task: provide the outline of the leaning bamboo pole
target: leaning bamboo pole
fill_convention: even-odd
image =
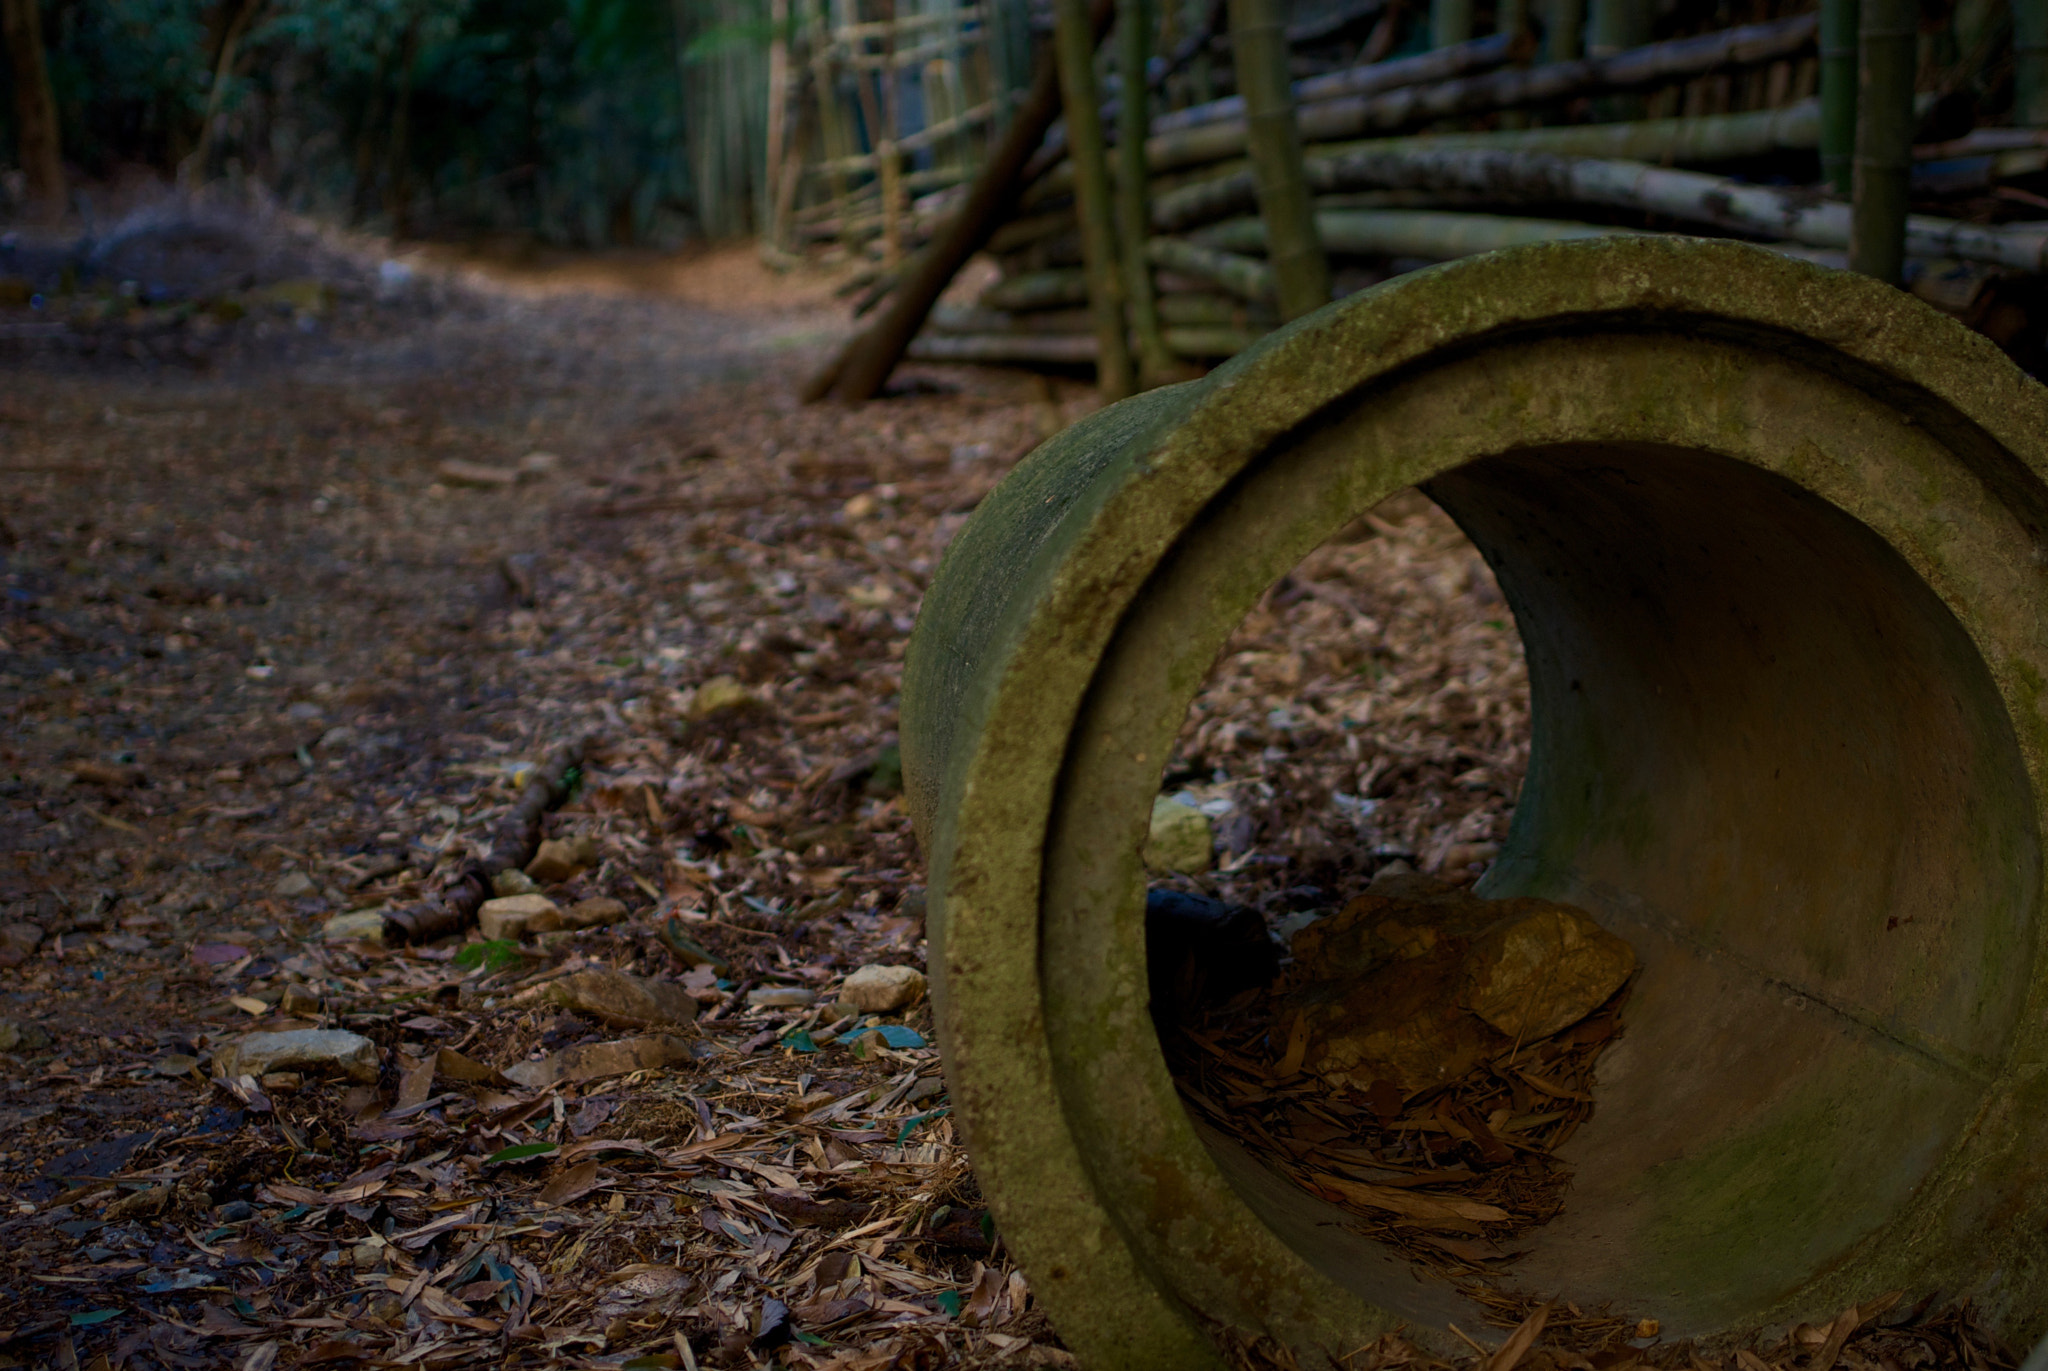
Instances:
[[[1055,0],[1054,44],[1070,160],[1075,170],[1075,200],[1098,343],[1097,383],[1104,400],[1112,402],[1132,394],[1135,382],[1125,331],[1124,291],[1117,260],[1114,211],[1100,115],[1101,103],[1094,72],[1095,38],[1089,23],[1085,0]]]
[[[1278,0],[1230,0],[1229,6],[1236,75],[1246,104],[1246,138],[1282,316],[1293,320],[1328,304],[1330,295],[1329,265],[1320,241],[1304,174],[1302,145],[1289,78],[1284,9]]]
[[[1149,54],[1150,18],[1144,0],[1117,0],[1118,68],[1122,86],[1118,114],[1119,145],[1124,151],[1116,167],[1116,214],[1119,250],[1131,331],[1136,345],[1139,381],[1147,387],[1164,383],[1174,371],[1174,362],[1166,348],[1155,303],[1151,269],[1143,248],[1149,233],[1149,185],[1143,150],[1147,127],[1147,67]]]
[[[2012,122],[2017,125],[2037,127],[2048,126],[2048,5],[2039,0],[2012,0],[2012,36],[2014,95]]]
[[[1860,0],[1859,69],[1850,268],[1895,285],[1901,284],[1908,237],[1908,202],[1913,124],[1913,90],[1917,50],[1918,0]]]
[[[809,403],[831,395],[847,401],[866,400],[876,395],[918,333],[935,302],[960,269],[1014,211],[1022,188],[1021,173],[1060,111],[1059,82],[1054,62],[1042,63],[1027,95],[1018,107],[1002,137],[977,174],[962,205],[912,263],[882,316],[867,330],[850,340],[806,385],[801,395]],[[1096,36],[1106,30],[1113,10],[1111,0],[1092,0],[1091,25]]]

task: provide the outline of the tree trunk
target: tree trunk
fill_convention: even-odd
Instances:
[[[1851,269],[1895,285],[1901,284],[1904,264],[1914,107],[1918,8],[1916,0],[1862,0],[1859,31],[1859,70],[1850,261]]]
[[[0,41],[4,41],[11,63],[20,159],[26,176],[30,207],[34,217],[53,222],[62,216],[66,203],[66,179],[62,161],[60,127],[42,39],[38,0],[0,0]]]
[[[1134,376],[1126,336],[1124,285],[1117,260],[1114,212],[1100,116],[1101,103],[1093,69],[1095,42],[1084,0],[1055,0],[1055,46],[1070,158],[1074,167],[1075,196],[1091,305],[1096,320],[1098,386],[1105,401],[1113,402],[1134,393]]]
[[[1852,191],[1857,109],[1859,0],[1821,0],[1820,75],[1822,118],[1820,151],[1823,179],[1839,193],[1846,196]]]
[[[1147,80],[1149,17],[1144,0],[1117,0],[1118,68],[1122,86],[1118,113],[1119,143],[1116,184],[1119,245],[1131,330],[1136,340],[1140,381],[1146,388],[1167,381],[1175,371],[1174,361],[1166,351],[1155,302],[1150,263],[1144,250],[1150,227],[1149,186],[1144,150],[1148,119]]]
[[[1238,83],[1246,102],[1246,145],[1251,159],[1281,313],[1290,321],[1329,303],[1330,282],[1327,260],[1318,238],[1303,167],[1303,155],[1290,82],[1283,10],[1279,0],[1230,0],[1231,31]]]
[[[843,401],[869,400],[880,391],[948,283],[1014,210],[1023,189],[1021,173],[1061,110],[1057,64],[1047,59],[1041,63],[1031,88],[976,176],[965,201],[912,264],[881,317],[869,329],[852,339],[807,384],[801,396],[809,403],[831,395]],[[1091,22],[1097,38],[1107,27],[1113,11],[1112,0],[1094,0]]]
[[[2012,12],[2015,98],[2012,123],[2032,127],[2048,126],[2048,4],[2040,0],[2012,0]]]
[[[189,187],[202,184],[208,175],[212,144],[226,85],[232,74],[240,39],[264,0],[241,0],[225,32],[214,63],[212,79],[196,145],[192,153],[179,162],[177,178],[181,185]]]

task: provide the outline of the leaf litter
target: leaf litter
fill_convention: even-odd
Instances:
[[[8,852],[0,870],[0,1176],[0,1366],[231,1366],[1062,1366],[1070,1364],[981,1199],[950,1108],[923,994],[878,1013],[848,999],[855,970],[923,965],[922,897],[892,729],[902,647],[935,562],[976,502],[1024,452],[1092,404],[1075,383],[995,372],[919,370],[893,399],[852,412],[796,407],[789,358],[830,338],[826,281],[773,279],[731,252],[619,288],[445,275],[422,307],[193,374],[126,353],[29,354],[0,408],[7,599],[0,616]],[[1222,864],[1161,885],[1252,906],[1268,922],[1338,908],[1397,866],[1465,882],[1498,850],[1527,753],[1526,680],[1493,580],[1440,513],[1412,495],[1372,513],[1274,587],[1230,645],[1165,780],[1214,819]],[[1309,1087],[1251,1015],[1167,1035],[1191,1098],[1243,1100],[1302,1183],[1324,1187],[1428,1270],[1458,1280],[1567,1199],[1551,1150],[1593,1107],[1584,1085],[1614,1006],[1442,1087],[1363,1105]],[[408,947],[379,942],[377,911],[415,905],[484,851],[551,748],[595,738],[530,873],[498,873],[494,897],[545,896],[561,926]],[[2011,1365],[1962,1310],[1882,1308],[1703,1364],[1757,1371]],[[1699,1354],[1615,1315],[1506,1300],[1460,1366],[1693,1367]],[[224,1073],[246,1035],[316,1029],[377,1065],[373,1083],[309,1056],[284,1070]],[[1451,1365],[1392,1335],[1344,1360],[1365,1367]],[[1243,1365],[1288,1364],[1274,1348],[1243,1347]],[[516,474],[477,484],[463,464]]]

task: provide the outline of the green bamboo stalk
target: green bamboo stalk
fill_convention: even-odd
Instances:
[[[2030,127],[2048,126],[2048,4],[2040,0],[2012,0],[2014,79],[2015,96],[2012,123]]]
[[[1610,57],[1648,43],[1653,15],[1652,0],[1589,0],[1586,40],[1586,56],[1595,59]],[[1639,96],[1611,95],[1595,102],[1595,116],[1603,121],[1641,118],[1644,102]]]
[[[1284,9],[1279,0],[1228,0],[1238,85],[1246,101],[1246,146],[1257,186],[1261,217],[1266,225],[1271,266],[1282,315],[1291,320],[1328,304],[1330,288],[1327,259],[1320,244],[1303,169],[1303,155],[1289,75]]]
[[[1895,285],[1900,284],[1904,265],[1914,111],[1913,90],[1917,51],[1918,0],[1862,0],[1859,31],[1859,82],[1853,189],[1853,215],[1849,248],[1851,269]]]
[[[1821,135],[1820,151],[1824,180],[1844,196],[1852,191],[1857,108],[1859,0],[1822,0],[1820,41]]]
[[[37,0],[0,0],[0,43],[11,62],[15,102],[16,133],[32,211],[39,218],[55,223],[62,217],[68,196],[61,152],[60,125],[48,68]]]
[[[1471,40],[1473,25],[1473,0],[1430,0],[1430,43],[1433,48],[1444,48]]]
[[[1164,343],[1145,246],[1149,231],[1149,188],[1144,146],[1148,130],[1147,69],[1151,18],[1145,0],[1117,0],[1118,67],[1121,80],[1116,188],[1119,243],[1130,326],[1136,342],[1140,380],[1147,387],[1164,383],[1174,372],[1174,362]]]
[[[1124,287],[1117,263],[1115,219],[1100,116],[1101,103],[1093,68],[1095,41],[1086,0],[1055,0],[1055,46],[1070,159],[1074,165],[1076,205],[1082,231],[1084,261],[1098,341],[1097,368],[1098,387],[1106,401],[1120,400],[1134,392],[1133,368],[1125,331]]]
[[[1544,18],[1545,28],[1544,43],[1541,55],[1544,63],[1572,62],[1582,56],[1585,9],[1585,0],[1545,0]]]

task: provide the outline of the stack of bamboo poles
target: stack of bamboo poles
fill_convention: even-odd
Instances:
[[[1970,276],[2043,270],[2048,249],[2048,10],[2037,0],[1964,0],[1945,34],[1921,34],[1911,0],[1854,0],[1822,0],[1826,13],[1792,12],[1728,29],[1650,42],[1645,0],[1593,0],[1591,15],[1573,14],[1573,0],[1546,0],[1540,24],[1512,0],[1500,0],[1497,33],[1473,39],[1468,0],[1437,0],[1422,30],[1423,51],[1386,56],[1404,10],[1390,0],[1351,0],[1333,29],[1284,20],[1275,0],[1229,0],[1227,35],[1220,6],[1208,9],[1210,33],[1173,33],[1190,11],[1148,16],[1143,0],[1117,0],[1114,61],[1097,54],[1079,0],[1055,0],[1057,61],[1065,115],[1009,189],[1009,212],[950,243],[985,246],[1001,273],[973,304],[930,309],[938,287],[899,293],[890,314],[913,316],[908,356],[933,360],[1090,365],[1112,398],[1232,354],[1284,320],[1405,269],[1521,243],[1625,232],[1723,233],[1889,278]],[[1977,127],[1963,89],[1995,114],[2008,107],[2003,127]],[[1906,214],[1909,199],[1953,203],[1963,214]],[[1231,63],[1189,80],[1189,50]],[[1914,148],[1916,126],[1940,133]]]
[[[922,242],[956,196],[948,195],[980,166],[988,140],[1006,123],[1029,76],[1030,40],[1022,6],[1009,0],[797,0],[802,24],[779,21],[770,54],[768,160],[777,197],[768,217],[770,241],[785,249],[831,245],[871,256],[891,268]]]

